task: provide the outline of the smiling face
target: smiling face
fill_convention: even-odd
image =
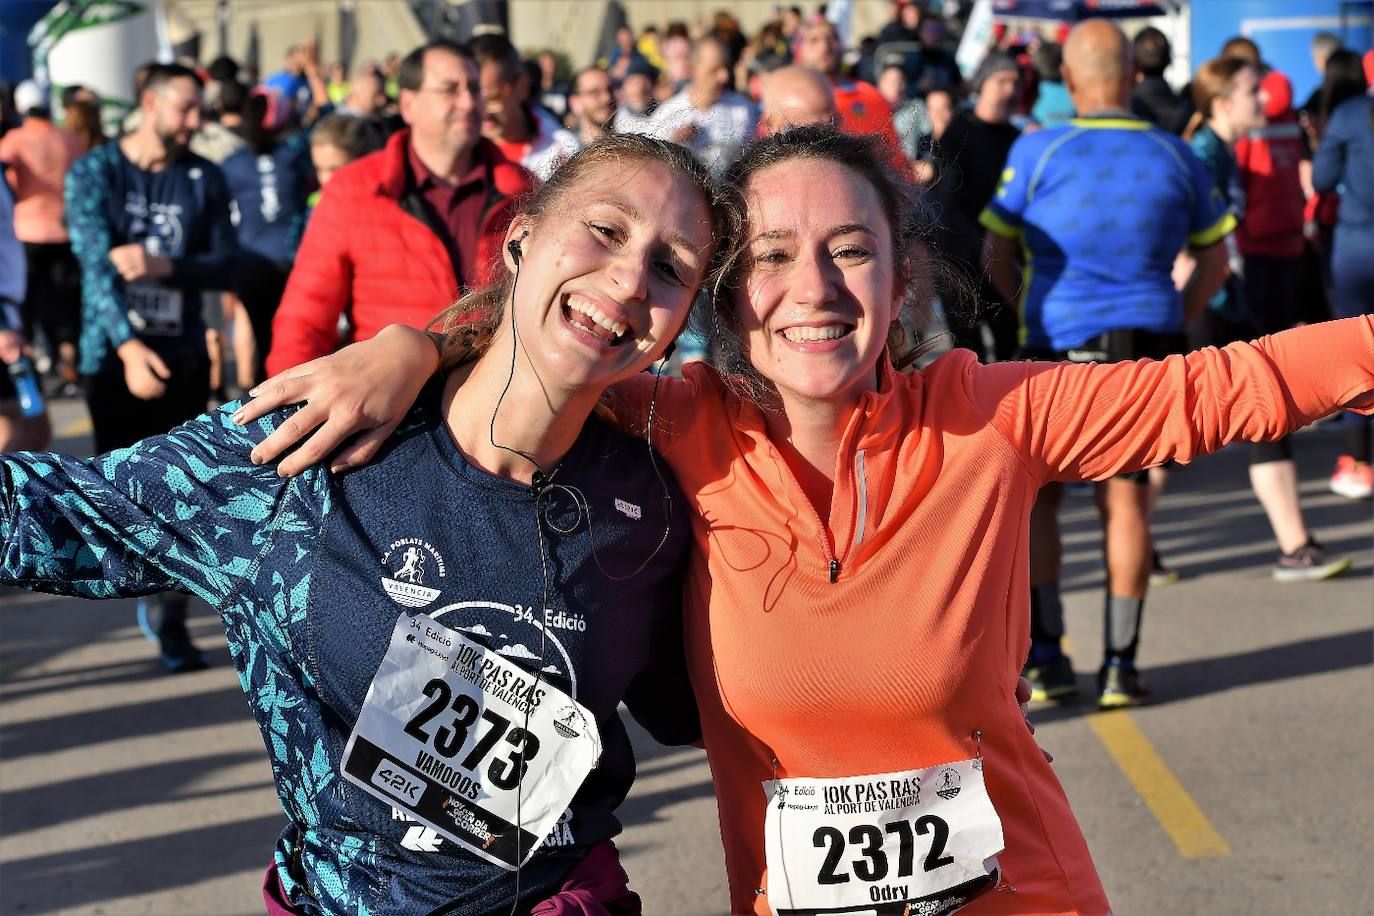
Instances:
[[[520,241],[523,253],[514,304],[520,340],[541,380],[565,388],[604,387],[639,372],[660,356],[683,326],[711,256],[711,219],[701,191],[661,162],[614,159],[594,166],[577,185],[568,189],[535,225],[521,220],[513,224],[507,238]],[[506,323],[498,335],[509,331]]]
[[[855,402],[862,393],[876,389],[878,363],[899,299],[890,228],[880,199],[872,184],[850,169],[831,161],[797,158],[758,171],[747,183],[746,265],[732,302],[748,358],[756,370],[776,387],[785,404],[801,401]]]

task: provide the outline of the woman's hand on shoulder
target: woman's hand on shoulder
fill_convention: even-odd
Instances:
[[[423,387],[438,368],[438,351],[426,333],[403,325],[391,325],[369,340],[350,345],[337,352],[285,370],[250,391],[251,398],[232,418],[241,426],[287,405],[306,403],[252,450],[254,464],[271,463],[294,445],[300,446],[277,465],[280,476],[293,476],[327,459],[335,472],[367,464],[411,408]]]

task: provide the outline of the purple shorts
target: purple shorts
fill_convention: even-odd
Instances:
[[[619,861],[618,852],[613,842],[607,840],[591,848],[586,855],[569,873],[559,891],[551,897],[535,905],[530,912],[531,916],[642,916],[642,904],[639,896],[629,889],[627,876]],[[267,916],[304,916],[288,900],[274,861],[266,871],[263,884],[263,895]]]

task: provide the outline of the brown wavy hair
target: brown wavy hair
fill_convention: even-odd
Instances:
[[[965,280],[931,252],[926,242],[936,225],[918,187],[892,169],[890,152],[880,136],[848,134],[831,125],[821,124],[792,128],[752,142],[723,179],[742,192],[755,173],[798,158],[840,164],[868,182],[877,194],[888,223],[896,277],[906,292],[887,335],[888,356],[896,368],[903,369],[934,349],[935,340],[925,337],[932,320],[931,306],[937,283],[960,300],[971,296]],[[767,408],[779,407],[775,388],[753,367],[744,346],[740,325],[729,295],[717,297],[713,310],[693,312],[694,330],[713,342],[714,362],[726,386],[736,395]],[[727,266],[724,288],[730,295],[741,290],[748,264],[741,248]]]

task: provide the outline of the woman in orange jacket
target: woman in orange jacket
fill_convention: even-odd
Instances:
[[[1367,410],[1374,405],[1374,320],[1367,316],[1166,359],[1103,366],[1012,362],[983,366],[967,351],[953,350],[920,371],[902,374],[903,318],[922,282],[906,218],[912,204],[872,140],[821,128],[800,128],[755,143],[730,175],[748,202],[747,240],[723,307],[711,320],[721,358],[717,369],[695,363],[657,393],[658,445],[691,502],[694,546],[686,583],[687,649],[718,799],[734,913],[874,912],[1103,913],[1110,908],[1065,793],[1022,723],[1012,692],[1029,644],[1026,518],[1040,485],[1053,480],[1100,479],[1173,460],[1185,462],[1239,439],[1274,439],[1342,406]],[[307,428],[325,424],[281,469],[288,473],[328,452],[355,426],[344,414],[397,417],[437,363],[429,341],[399,331],[278,380],[249,414],[309,398]],[[617,388],[625,405],[647,407],[652,379],[637,378]],[[334,462],[354,465],[369,458],[371,433]],[[286,433],[264,442],[257,459],[270,460],[288,443]],[[330,419],[329,397],[353,407]]]

